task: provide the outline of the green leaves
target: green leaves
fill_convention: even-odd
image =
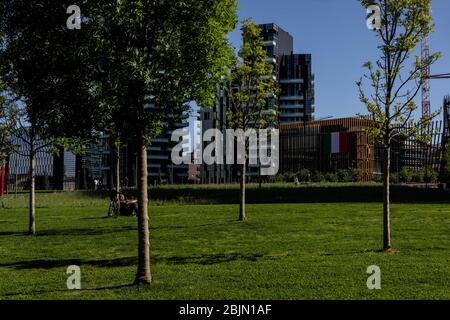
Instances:
[[[385,147],[389,146],[391,139],[396,136],[402,131],[402,135],[411,136],[415,135],[428,125],[437,113],[420,118],[418,121],[414,121],[414,113],[418,108],[414,101],[419,92],[423,82],[422,73],[440,57],[439,53],[430,54],[429,59],[423,59],[419,56],[411,57],[412,52],[416,49],[427,34],[433,31],[432,20],[428,13],[431,9],[430,0],[378,0],[368,1],[362,0],[361,3],[365,6],[376,3],[382,10],[382,28],[378,31],[380,56],[376,63],[366,62],[363,66],[367,71],[365,78],[369,80],[370,90],[365,87],[362,79],[356,83],[358,87],[360,100],[365,106],[373,122],[373,128],[372,133]],[[413,121],[417,125],[412,125]]]
[[[250,128],[264,128],[268,126],[273,125],[277,118],[277,114],[276,98],[279,92],[276,80],[273,76],[273,67],[267,60],[267,54],[263,47],[263,41],[260,28],[250,20],[243,21],[242,29],[243,44],[239,54],[240,60],[237,61],[232,69],[229,83],[231,95],[231,107],[228,111],[228,118],[229,122],[233,128],[246,130]]]
[[[13,131],[16,125],[16,112],[15,108],[13,104],[9,102],[2,89],[0,84],[0,91],[2,92],[0,95],[0,165],[2,165],[6,159],[15,149],[15,147],[11,140],[12,134],[13,136]]]
[[[118,2],[110,0],[105,9],[99,13],[104,23],[98,27],[98,50],[106,62],[106,66],[103,71],[106,77],[98,77],[98,94],[103,99],[109,99],[107,104],[115,106],[109,109],[113,114],[106,125],[118,129],[118,125],[111,124],[110,120],[119,124],[124,124],[122,133],[130,132],[130,128],[138,124],[146,128],[149,135],[156,135],[159,131],[152,128],[163,125],[163,116],[183,107],[188,101],[197,100],[199,105],[209,106],[215,97],[217,84],[231,62],[232,50],[225,35],[234,28],[236,17],[235,1],[229,0],[214,1],[210,0],[169,1],[131,0]],[[143,108],[144,104],[158,106],[151,108]]]

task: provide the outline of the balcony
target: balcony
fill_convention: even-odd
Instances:
[[[265,47],[271,47],[271,46],[275,47],[277,45],[276,41],[270,40],[268,41],[264,41],[263,44]]]
[[[276,58],[272,57],[268,58],[265,59],[266,62],[276,64],[277,62]]]
[[[304,115],[304,113],[300,112],[290,113],[282,112],[280,115],[280,117],[285,118],[290,117],[288,118],[293,117],[303,117]]]
[[[293,104],[289,105],[280,105],[280,109],[304,109],[305,106],[302,104]]]
[[[169,157],[168,156],[160,155],[151,155],[151,154],[147,156],[147,159],[154,160],[169,160]]]
[[[304,79],[280,79],[279,83],[280,82],[282,84],[289,84],[304,83]]]
[[[281,95],[280,98],[280,100],[304,100],[304,96],[302,95]]]

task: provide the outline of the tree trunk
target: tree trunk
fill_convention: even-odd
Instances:
[[[121,191],[120,190],[121,185],[120,184],[120,142],[118,142],[114,144],[115,148],[114,167],[114,181],[117,192]]]
[[[245,163],[240,165],[240,200],[239,217],[239,221],[244,221],[246,218],[245,206],[246,202],[245,196],[246,178],[246,167]]]
[[[383,250],[388,251],[391,247],[391,241],[390,218],[390,145],[384,149],[383,160]]]
[[[29,166],[29,178],[30,182],[29,199],[29,235],[36,235],[36,223],[35,200],[35,164],[36,166],[35,157],[35,140],[34,131],[35,130],[31,129],[30,140]]]
[[[148,201],[147,178],[147,155],[146,146],[144,138],[144,130],[138,128],[137,132],[138,148],[137,152],[138,162],[138,220],[138,268],[134,284],[149,284],[152,280],[150,269],[150,243],[149,236]]]

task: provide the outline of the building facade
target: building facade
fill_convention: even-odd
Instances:
[[[280,173],[291,172],[297,172],[303,169],[307,169],[311,172],[330,173],[336,173],[340,170],[356,169],[362,181],[370,181],[382,175],[383,153],[383,148],[369,133],[372,126],[372,121],[362,118],[343,118],[302,123],[280,125]],[[439,172],[442,162],[443,141],[441,138],[444,126],[441,121],[435,121],[430,124],[427,134],[432,138],[426,143],[416,138],[402,138],[398,137],[392,141],[391,152],[391,172],[399,172],[403,168],[417,171],[426,168]]]
[[[293,54],[294,40],[292,36],[274,23],[259,25],[263,39],[263,45],[268,57],[268,62],[273,63],[273,75],[277,80],[281,93],[278,100],[279,116],[278,122],[282,124],[295,123],[305,123],[314,119],[314,77],[312,71],[312,59],[310,54]],[[211,128],[218,129],[223,132],[227,127],[227,120],[228,92],[221,83],[218,87],[217,100],[215,108],[202,109],[200,117],[203,132]],[[200,170],[201,182],[216,183],[238,181],[239,170],[235,165],[210,165],[202,164]],[[258,179],[260,167],[248,165],[247,170],[247,176],[251,179]],[[207,145],[203,143],[202,149]]]
[[[187,122],[179,123],[173,123],[173,122],[168,125],[163,134],[155,138],[151,139],[151,144],[147,149],[148,180],[150,184],[168,184],[187,183],[189,175],[189,164],[184,164],[176,165],[173,163],[171,157],[172,149],[178,142],[171,141],[172,134],[174,130],[181,129],[185,131],[185,142],[182,148],[190,149],[190,144],[189,125]]]
[[[281,93],[279,97],[279,109],[280,115],[279,120],[280,124],[289,123],[307,122],[314,119],[314,76],[312,72],[312,58],[311,54],[294,54],[293,51],[294,40],[292,36],[274,23],[268,24],[261,24],[262,35],[264,39],[264,47],[267,53],[269,61],[274,64],[274,74],[277,78]]]
[[[35,157],[35,174],[36,188],[44,190],[74,190],[76,187],[76,156],[71,152],[64,148],[59,148],[58,153],[53,153],[51,148],[46,141],[36,136],[35,148],[39,149]],[[27,138],[13,137],[13,142],[17,147],[17,152],[10,155],[7,160],[6,169],[6,186],[8,190],[21,190],[29,188],[29,175],[30,161],[29,154],[30,146],[27,142]]]

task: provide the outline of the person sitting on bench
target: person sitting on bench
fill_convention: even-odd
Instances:
[[[123,193],[119,193],[120,211],[120,215],[125,216],[135,216],[137,213],[137,200],[134,200],[126,197]]]

